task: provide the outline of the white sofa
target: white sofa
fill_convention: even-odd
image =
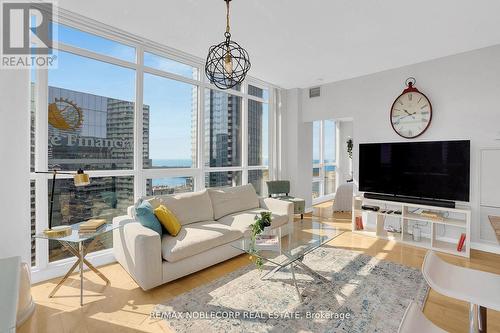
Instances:
[[[128,215],[113,218],[113,223],[124,226],[113,231],[113,249],[116,259],[133,278],[143,290],[147,290],[223,261],[243,253],[231,245],[241,244],[244,235],[250,235],[249,226],[253,223],[255,215],[263,211],[270,211],[272,215],[272,229],[278,228],[285,235],[289,228],[281,228],[293,222],[293,203],[270,198],[259,198],[251,184],[243,186],[220,189],[210,189],[198,192],[169,196],[160,196],[147,199],[155,209],[160,203],[169,208],[178,218],[183,228],[176,237],[165,234],[161,238],[158,233],[142,225],[134,219],[135,206],[128,207]]]

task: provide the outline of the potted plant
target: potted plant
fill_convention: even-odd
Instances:
[[[252,259],[254,254],[256,258],[255,260],[255,264],[257,268],[261,269],[264,263],[263,259],[258,256],[258,250],[255,246],[256,236],[262,233],[266,227],[270,227],[272,219],[271,216],[271,212],[261,212],[260,215],[255,215],[255,221],[251,226],[250,224],[251,230],[251,236],[249,252],[251,254],[250,259]]]
[[[353,178],[352,162],[353,146],[353,139],[349,137],[346,142],[347,148],[347,152],[349,159],[349,180],[347,180],[347,182],[351,182]]]
[[[352,138],[348,138],[346,142],[347,148],[348,157],[351,159],[352,159],[353,146],[353,142]]]

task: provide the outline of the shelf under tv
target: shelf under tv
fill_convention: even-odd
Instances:
[[[471,212],[469,207],[463,206],[450,208],[404,202],[372,199],[361,196],[355,196],[353,202],[352,229],[353,233],[399,242],[404,244],[469,258],[470,256],[470,232]],[[429,233],[422,233],[420,242],[413,240],[412,229],[415,224],[422,224],[425,229],[429,229]],[[363,214],[370,219],[371,228],[367,228],[363,230],[357,230],[356,221],[356,217],[360,217],[364,219]],[[364,204],[378,206],[384,210],[400,210],[402,214],[387,213],[383,213],[379,211],[368,211],[361,208]],[[399,222],[400,231],[396,232],[385,230],[386,220],[391,217],[392,224]],[[420,215],[421,210],[431,210],[442,215],[438,218]],[[467,236],[462,251],[457,251],[457,244],[462,232]],[[368,221],[362,221],[365,228]]]
[[[392,195],[385,194],[371,193],[368,192],[364,194],[364,197],[368,199],[372,199],[388,201],[409,203],[426,205],[431,206],[443,207],[448,208],[455,208],[455,202],[446,200],[435,199],[421,198]]]

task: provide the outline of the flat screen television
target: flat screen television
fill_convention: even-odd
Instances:
[[[456,201],[469,201],[470,183],[470,141],[435,141],[429,142],[379,143],[359,144],[359,191],[401,196]]]

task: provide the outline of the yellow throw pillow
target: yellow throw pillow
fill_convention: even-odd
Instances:
[[[176,236],[179,232],[181,228],[181,224],[179,222],[177,218],[168,208],[163,205],[159,205],[154,211],[154,213],[157,218],[164,227],[172,236]]]

